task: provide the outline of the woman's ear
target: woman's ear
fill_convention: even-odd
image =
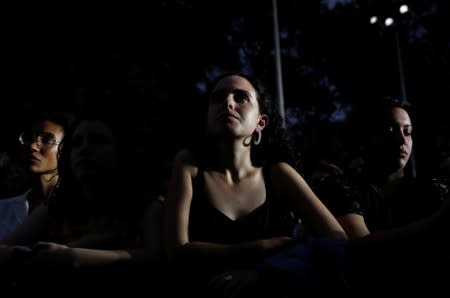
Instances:
[[[261,131],[268,125],[269,121],[269,117],[267,115],[263,114],[261,114],[259,118],[258,123],[256,129],[256,131]]]

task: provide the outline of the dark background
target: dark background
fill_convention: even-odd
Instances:
[[[6,11],[6,24],[3,30],[3,76],[5,85],[2,92],[1,129],[3,147],[15,143],[24,118],[40,109],[77,111],[83,101],[85,105],[95,105],[118,114],[117,121],[135,121],[145,148],[151,147],[167,158],[189,137],[189,131],[199,120],[197,113],[205,84],[222,70],[244,70],[263,78],[276,96],[272,1],[217,0],[213,1],[181,0],[177,1],[151,1],[136,7],[109,4],[102,7],[76,6],[27,8],[19,7]],[[394,33],[398,29],[408,99],[418,110],[416,122],[416,157],[423,171],[430,170],[429,157],[437,158],[441,151],[448,150],[448,112],[445,107],[450,96],[450,33],[449,1],[429,0],[391,1],[365,1],[361,0],[331,1],[278,0],[278,9],[283,83],[287,126],[292,130],[305,157],[322,155],[343,163],[351,152],[351,138],[340,137],[351,111],[384,95],[401,96]],[[390,28],[369,24],[369,17],[376,14],[380,16],[393,15],[398,27]],[[112,96],[86,100],[86,94],[92,87]],[[401,17],[396,11],[401,3],[407,3],[411,10]]]

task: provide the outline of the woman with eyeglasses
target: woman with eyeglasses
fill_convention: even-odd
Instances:
[[[83,111],[68,132],[59,160],[59,183],[45,208],[22,225],[17,237],[7,244],[12,245],[23,244],[27,247],[14,247],[10,253],[16,260],[15,266],[28,272],[17,279],[26,286],[39,284],[42,280],[39,276],[44,272],[54,280],[59,280],[58,288],[76,285],[81,291],[92,288],[106,290],[129,285],[137,286],[140,280],[137,274],[145,270],[147,278],[156,272],[159,276],[163,271],[153,269],[161,264],[159,209],[152,185],[142,183],[145,176],[141,176],[136,157],[136,138],[134,125],[118,120],[113,113],[106,113],[95,111]],[[22,242],[27,234],[33,236],[34,241]],[[32,227],[45,225],[44,232]]]
[[[58,169],[58,160],[64,137],[70,121],[70,117],[63,113],[40,113],[32,117],[29,127],[19,135],[18,140],[20,143],[20,155],[26,170],[29,175],[28,179],[30,183],[29,189],[21,195],[6,199],[1,199],[0,204],[0,240],[10,235],[21,222],[41,203],[47,203],[57,186],[59,178]]]

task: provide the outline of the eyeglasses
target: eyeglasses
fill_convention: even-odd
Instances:
[[[37,142],[38,146],[41,147],[42,145],[46,146],[57,145],[61,144],[57,142],[55,137],[50,133],[38,132],[32,132],[30,133],[21,133],[19,137],[19,142],[23,145],[28,145]]]

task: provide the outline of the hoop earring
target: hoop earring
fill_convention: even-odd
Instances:
[[[257,136],[253,135],[253,144],[255,145],[259,145],[261,141],[262,137],[262,135],[261,131],[256,131],[256,133],[255,131],[256,135]]]

